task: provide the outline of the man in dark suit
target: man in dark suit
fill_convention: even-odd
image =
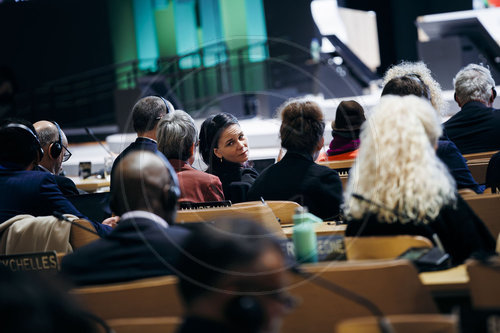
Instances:
[[[62,172],[62,163],[67,161],[72,156],[68,149],[68,141],[66,136],[57,123],[45,120],[41,120],[33,124],[39,138],[42,147],[45,153],[39,164],[34,169],[38,171],[42,171],[49,172],[54,175],[56,182],[62,193],[66,196],[78,195],[80,193],[72,180],[66,177],[58,175]]]
[[[194,154],[198,140],[197,130],[192,117],[185,112],[180,110],[176,110],[163,118],[158,125],[158,148],[169,160],[176,172],[179,180],[181,194],[180,201],[191,202],[195,202],[220,201],[224,200],[224,196],[221,182],[217,176],[198,170],[194,169],[191,165],[194,159]]]
[[[63,194],[59,188],[53,175],[48,172],[32,171],[38,164],[44,154],[32,123],[19,119],[14,120],[7,120],[0,124],[0,163],[0,216],[0,223],[20,214],[29,214],[35,216],[43,216],[52,215],[54,211],[75,215],[82,218],[88,219],[75,208]],[[105,235],[112,229],[108,226],[91,221],[99,234]]]
[[[137,133],[137,139],[127,147],[118,155],[113,164],[111,175],[119,161],[129,153],[136,150],[144,150],[153,152],[157,152],[157,125],[160,119],[168,113],[173,111],[175,109],[170,102],[161,97],[153,96],[148,96],[139,100],[134,106],[132,110],[132,119],[134,131]]]
[[[447,121],[443,125],[448,136],[456,145],[463,155],[465,154],[496,150],[500,150],[500,137],[499,133],[500,125],[500,110],[492,108],[493,102],[496,97],[495,83],[488,69],[480,65],[470,64],[458,72],[454,79],[455,93],[455,100],[462,109]]]
[[[62,262],[62,271],[75,285],[103,284],[170,274],[176,272],[175,265],[179,251],[188,233],[187,229],[168,225],[175,220],[177,199],[179,194],[174,171],[169,171],[166,159],[162,159],[159,154],[145,151],[137,151],[128,154],[119,162],[114,171],[115,175],[111,196],[111,209],[121,217],[117,227],[105,238],[100,239],[84,247],[65,257]]]

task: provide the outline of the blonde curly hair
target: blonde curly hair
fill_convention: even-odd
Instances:
[[[429,222],[435,219],[443,206],[456,202],[455,183],[445,166],[436,155],[435,148],[442,131],[437,113],[426,100],[412,95],[402,97],[389,95],[383,97],[363,126],[360,149],[353,167],[344,197],[344,212],[347,217],[359,219],[369,213],[375,214],[379,221],[390,223],[398,221],[402,223],[413,221]],[[353,198],[352,193],[360,194],[373,201],[383,204],[387,210]]]
[[[431,102],[435,109],[439,114],[440,116],[444,116],[448,115],[448,104],[443,99],[441,86],[437,81],[433,79],[430,69],[422,62],[408,62],[404,61],[399,64],[391,67],[385,73],[383,81],[384,87],[391,79],[413,74],[418,76],[421,80],[429,89]]]

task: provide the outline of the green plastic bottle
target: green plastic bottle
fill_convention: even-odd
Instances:
[[[293,216],[294,225],[293,230],[293,240],[296,258],[299,263],[313,263],[318,261],[317,242],[314,224],[320,220],[319,218],[308,212],[306,207],[297,207]]]

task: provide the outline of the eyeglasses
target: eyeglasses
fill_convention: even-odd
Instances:
[[[66,162],[67,161],[71,158],[72,154],[68,149],[67,147],[63,145],[64,152],[63,154],[63,158],[62,162]]]

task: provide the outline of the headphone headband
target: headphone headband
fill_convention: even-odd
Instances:
[[[171,103],[167,101],[164,97],[159,95],[155,95],[155,97],[157,97],[161,99],[164,103],[166,108],[166,112],[167,114],[172,113],[175,111],[173,108]]]
[[[62,152],[63,147],[62,140],[62,133],[60,127],[57,122],[53,121],[50,121],[56,126],[58,133],[58,138],[57,142],[53,142],[50,147],[49,150],[50,155],[55,159],[59,157]]]

